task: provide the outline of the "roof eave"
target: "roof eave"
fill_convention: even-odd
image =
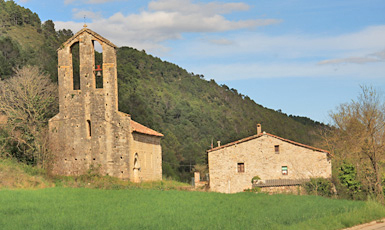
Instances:
[[[267,135],[289,143],[292,144],[309,149],[320,152],[326,153],[330,155],[332,154],[329,151],[317,148],[303,144],[293,141],[271,134],[267,133],[264,132],[264,133],[259,134],[248,137],[226,144],[222,146],[217,147],[207,150],[207,153],[211,152],[228,147],[245,142],[251,140],[258,138],[264,135]]]
[[[93,31],[92,30],[87,28],[83,28],[70,38],[61,45],[57,50],[58,51],[62,49],[66,46],[72,43],[72,41],[76,39],[79,35],[85,32],[89,33],[90,34],[102,42],[107,44],[112,47],[117,48],[117,46],[115,45],[107,39],[103,37],[97,33]]]

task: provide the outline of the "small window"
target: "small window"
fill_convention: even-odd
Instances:
[[[238,163],[237,166],[238,166],[237,169],[238,167],[238,172],[244,172],[244,163]]]
[[[279,154],[280,152],[279,145],[275,145],[275,154]]]
[[[92,133],[91,126],[91,121],[89,120],[87,120],[87,124],[88,136],[90,138]]]
[[[282,166],[282,175],[288,175],[288,167],[286,166]]]

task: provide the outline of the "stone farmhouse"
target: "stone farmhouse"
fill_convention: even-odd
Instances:
[[[117,63],[116,54],[116,46],[109,41],[85,26],[85,27],[64,43],[58,50],[59,113],[49,121],[49,145],[54,156],[52,170],[52,174],[65,175],[78,175],[86,173],[89,169],[93,168],[103,175],[108,175],[137,182],[162,179],[162,155],[160,140],[163,135],[132,120],[130,115],[118,111]],[[102,63],[95,63],[95,43],[99,43],[102,48]],[[79,55],[79,66],[75,65],[73,55]],[[75,50],[74,46],[78,44],[78,51]],[[74,71],[76,67],[78,71]]]
[[[261,191],[276,192],[287,191],[294,186],[298,190],[298,185],[311,178],[318,177],[331,178],[331,165],[330,152],[302,144],[273,135],[265,132],[261,133],[261,124],[257,125],[257,134],[225,145],[216,147],[208,150],[209,173],[210,177],[209,184],[211,191],[226,193],[232,193],[241,192],[247,189],[251,189],[253,184],[252,179],[257,175],[260,179],[253,186],[265,188]]]

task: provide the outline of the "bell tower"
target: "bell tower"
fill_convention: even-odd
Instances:
[[[85,27],[62,45],[58,50],[58,73],[59,95],[59,114],[50,120],[50,144],[55,156],[55,164],[52,171],[57,174],[75,175],[85,173],[91,166],[105,174],[128,179],[129,175],[128,169],[130,162],[130,145],[129,141],[131,133],[130,116],[118,111],[117,69],[116,52],[116,46],[93,31]],[[98,42],[102,48],[102,63],[95,63],[95,46]]]
[[[130,115],[118,111],[117,63],[116,54],[116,46],[90,29],[85,27],[63,44],[58,51],[59,113],[49,120],[49,147],[53,156],[51,173],[59,175],[78,175],[85,174],[90,170],[97,173],[130,180],[136,182],[162,179],[162,152],[160,142],[163,135],[151,129],[132,120]],[[102,57],[94,50],[98,43],[102,52]]]

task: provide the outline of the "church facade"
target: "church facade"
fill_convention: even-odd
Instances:
[[[58,50],[59,113],[49,121],[49,143],[53,158],[52,174],[61,175],[82,175],[92,168],[102,174],[129,180],[136,182],[158,180],[162,180],[162,152],[160,144],[162,134],[132,120],[129,114],[118,111],[117,61],[116,56],[116,46],[109,41],[93,31],[85,27],[64,43]],[[97,61],[95,57],[95,46],[98,42],[102,49],[102,61]],[[78,59],[74,59],[73,55],[79,55]]]

